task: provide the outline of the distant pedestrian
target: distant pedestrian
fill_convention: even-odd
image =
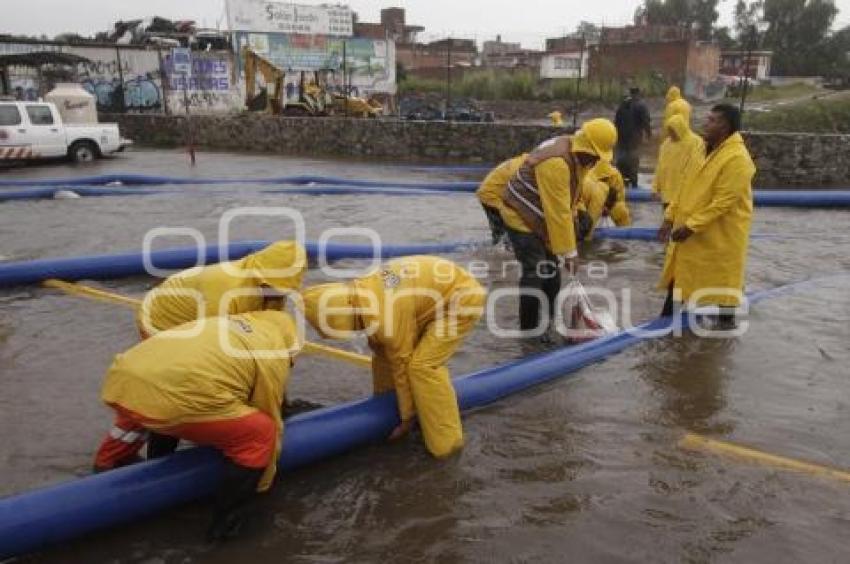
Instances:
[[[637,187],[640,158],[639,151],[644,139],[649,140],[651,136],[651,122],[649,112],[641,97],[640,88],[633,87],[629,89],[629,94],[620,105],[617,110],[615,120],[618,136],[618,141],[615,151],[616,168],[622,173],[629,187]]]

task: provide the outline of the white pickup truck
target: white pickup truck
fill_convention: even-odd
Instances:
[[[0,101],[0,161],[67,157],[75,162],[86,162],[94,160],[100,156],[124,150],[132,142],[120,137],[118,125],[114,123],[64,124],[56,105],[46,102],[32,102]]]

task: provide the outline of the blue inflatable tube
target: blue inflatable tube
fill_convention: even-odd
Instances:
[[[140,251],[131,253],[0,263],[0,287],[34,284],[53,278],[69,281],[88,279],[109,279],[146,274],[145,257]],[[305,246],[310,259],[323,258],[327,260],[382,258],[423,254],[451,253],[476,244],[471,242],[462,242],[442,244],[392,245],[373,247],[368,245],[338,244],[321,245],[309,241]],[[217,263],[223,260],[235,260],[262,249],[269,245],[271,241],[245,241],[228,244],[224,257],[218,244],[201,248],[189,247],[152,251],[149,258],[152,265],[157,269],[170,270],[189,268],[197,265]]]
[[[140,252],[45,259],[0,263],[0,287],[7,287],[34,284],[53,278],[69,281],[88,279],[113,279],[146,274],[144,255]],[[385,258],[423,254],[437,254],[454,252],[486,243],[468,241],[444,243],[400,245],[385,245],[377,248],[368,245],[338,244],[320,245],[312,241],[304,244],[311,259],[323,258],[327,260]],[[187,247],[152,251],[149,258],[153,267],[163,270],[172,270],[189,268],[201,264],[213,264],[223,260],[220,245],[210,245],[203,248]],[[600,228],[595,231],[594,237],[598,239],[609,239],[651,241],[655,239],[656,228]],[[232,243],[226,247],[225,260],[236,260],[268,246],[271,241],[245,241]]]
[[[171,190],[144,189],[124,188],[106,188],[79,186],[70,187],[58,187],[31,188],[16,190],[0,191],[0,202],[24,200],[53,199],[58,192],[65,191],[71,191],[83,197],[126,196],[153,195],[160,194],[175,193]]]
[[[308,185],[300,186],[284,188],[261,190],[261,193],[283,195],[309,195],[313,196],[334,195],[370,195],[409,196],[438,196],[467,195],[463,192],[451,190],[436,190],[400,187],[378,187],[334,185],[316,186]]]
[[[210,495],[220,478],[222,459],[215,451],[204,447],[180,452],[167,458],[143,463],[22,494],[0,500],[0,559],[23,554],[51,544],[69,540],[94,531],[129,522],[190,500]],[[578,346],[556,350],[483,370],[455,380],[459,404],[464,412],[485,406],[510,395],[552,380],[576,374],[578,370],[648,339],[666,336],[676,323],[685,328],[690,320],[686,314],[679,319],[660,318],[640,326],[634,331],[625,331]],[[384,440],[398,422],[395,396],[390,393],[296,416],[287,420],[280,465],[282,471],[291,470],[351,450],[359,446]],[[750,299],[754,303],[799,289],[813,283],[808,282],[754,294]]]

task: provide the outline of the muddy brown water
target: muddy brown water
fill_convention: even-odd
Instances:
[[[214,550],[201,542],[210,507],[203,501],[24,557],[24,562],[157,563],[220,562],[847,562],[850,558],[850,490],[848,484],[678,449],[677,442],[687,430],[830,466],[850,468],[850,296],[847,279],[833,278],[807,290],[759,304],[751,314],[749,332],[737,339],[705,340],[689,336],[647,342],[566,378],[511,397],[464,417],[466,445],[461,455],[444,463],[430,459],[417,435],[397,445],[377,445],[286,475],[261,504],[244,537]],[[97,443],[110,424],[110,413],[98,400],[99,386],[112,357],[136,341],[131,314],[118,306],[92,302],[33,287],[0,290],[0,495],[9,495],[87,474]],[[184,187],[180,195],[2,203],[0,207],[0,256],[19,260],[139,249],[145,232],[155,226],[190,226],[214,242],[221,213],[239,206],[290,206],[303,212],[309,240],[331,226],[369,226],[391,243],[484,239],[487,233],[483,215],[472,196],[396,197],[263,195],[255,187],[236,184],[220,187]],[[758,209],[753,232],[776,236],[752,241],[748,288],[770,288],[820,275],[850,271],[850,211]],[[452,179],[456,176],[384,166],[259,156],[202,153],[193,172],[180,152],[138,151],[85,168],[56,165],[7,171],[3,178],[54,177],[122,171],[152,174],[245,177],[315,174],[400,180]],[[634,319],[650,318],[661,306],[661,296],[652,290],[663,260],[660,248],[651,243],[600,241],[583,248],[584,257],[608,264],[608,277],[600,284],[616,291],[631,288]],[[370,378],[362,369],[304,356],[294,370],[290,394],[326,406],[368,395]],[[529,348],[491,335],[481,325],[450,364],[455,376],[524,356]],[[284,238],[292,231],[278,218],[236,221],[234,238]],[[112,290],[139,296],[154,282],[149,277],[102,282]],[[487,261],[496,268],[508,255],[483,248],[451,256],[456,262]],[[654,205],[638,204],[632,207],[638,225],[653,225],[659,217]],[[513,303],[504,302],[496,314],[503,325],[517,323]],[[513,284],[513,278],[494,274],[486,282],[492,289]],[[311,269],[308,282],[324,281],[322,273]],[[186,245],[186,239],[167,239],[163,245]]]

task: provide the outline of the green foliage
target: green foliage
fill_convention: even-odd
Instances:
[[[850,134],[850,96],[844,95],[822,100],[813,100],[778,108],[768,112],[756,112],[748,111],[745,115],[745,128],[754,131],[783,132],[834,133]]]
[[[829,31],[838,12],[833,0],[764,0],[763,17],[769,24],[769,28],[764,38],[763,46],[775,52],[772,65],[773,73],[778,76],[807,76],[825,74],[833,60],[844,55],[829,48]]]
[[[672,25],[694,30],[695,37],[702,40],[710,40],[713,36],[714,25],[718,19],[719,15],[717,8],[720,0],[645,0],[643,12],[649,24],[658,25]]]
[[[558,101],[575,102],[578,79],[559,79],[548,81],[541,81],[533,71],[503,71],[490,69],[466,73],[463,77],[452,81],[452,95],[480,100],[521,100]],[[628,85],[620,81],[612,80],[581,80],[579,91],[579,102],[600,102],[612,105],[620,103],[629,85],[639,86],[646,97],[664,96],[669,85],[665,80],[650,74],[646,74],[629,81]],[[446,89],[446,80],[422,79],[409,75],[405,80],[399,82],[399,94],[422,93],[443,93]]]
[[[748,89],[747,98],[747,102],[765,102],[786,99],[798,98],[815,94],[822,91],[818,87],[809,85],[804,83],[796,83],[783,86],[759,85]],[[739,98],[740,93],[736,93],[728,102],[733,103]]]

